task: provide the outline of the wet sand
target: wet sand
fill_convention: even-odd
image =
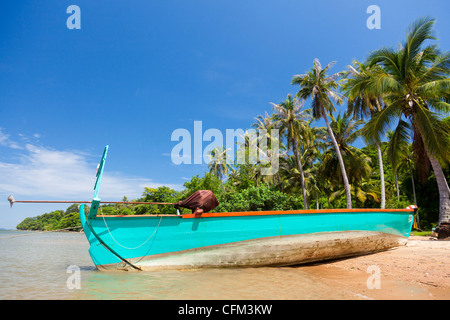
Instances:
[[[318,276],[330,286],[337,290],[353,294],[355,299],[416,300],[445,300],[450,299],[450,240],[433,240],[429,237],[423,237],[411,236],[406,245],[388,251],[362,256],[334,261],[321,264],[311,265],[306,267],[310,273]],[[369,277],[375,276],[374,270],[379,272],[379,289],[376,288],[376,282],[373,277],[369,281]]]

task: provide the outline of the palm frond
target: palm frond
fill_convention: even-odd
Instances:
[[[449,143],[450,138],[445,123],[441,119],[439,114],[433,112],[418,104],[414,116],[414,124],[419,130],[426,148],[429,154],[439,159],[443,159],[447,160],[450,159],[450,154],[448,151],[450,146]]]
[[[450,112],[450,103],[446,102],[447,101],[433,100],[428,100],[428,105],[435,110],[443,114],[449,114]]]
[[[381,138],[385,133],[393,121],[400,116],[401,111],[398,106],[399,102],[398,100],[386,107],[380,112],[376,113],[366,124],[363,129],[362,133],[365,139],[370,143],[374,142],[379,143],[381,142]]]
[[[335,81],[339,78],[345,75],[346,73],[345,71],[342,71],[338,72],[332,75],[327,77],[328,78],[325,78],[324,82],[327,83],[334,81]]]
[[[391,48],[384,48],[377,50],[370,53],[367,59],[369,67],[379,64],[383,65],[387,74],[391,74],[395,78],[401,78],[402,73],[399,67],[399,53]]]
[[[385,151],[388,159],[392,165],[394,170],[399,166],[401,159],[405,157],[407,153],[408,148],[411,137],[411,128],[409,124],[404,120],[400,119],[396,128],[395,131],[390,134],[389,141],[388,145]]]
[[[314,68],[316,72],[316,77],[319,78],[320,76],[321,70],[322,72],[322,67],[320,62],[318,58],[315,58],[314,61]]]
[[[406,59],[412,60],[421,50],[422,44],[427,40],[433,40],[437,39],[433,35],[433,27],[435,23],[435,19],[427,17],[423,17],[415,21],[410,28],[406,41],[404,48]]]
[[[299,75],[294,75],[292,79],[291,84],[296,85],[301,85],[302,81],[307,77],[307,74],[301,74]]]

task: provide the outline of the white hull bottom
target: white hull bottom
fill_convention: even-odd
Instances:
[[[263,238],[181,251],[154,255],[131,259],[127,260],[144,271],[178,269],[240,267],[287,266],[336,259],[373,253],[390,249],[398,246],[405,245],[408,239],[402,236],[370,231],[346,231],[344,232],[330,232]],[[132,270],[123,263],[118,264],[98,266],[101,271],[124,269]]]

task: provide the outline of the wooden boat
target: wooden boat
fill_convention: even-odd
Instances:
[[[98,193],[108,148],[106,146],[97,173],[94,196],[89,213],[85,215],[84,204],[80,205],[80,219],[90,246],[89,253],[98,270],[156,270],[167,269],[278,266],[294,265],[366,254],[386,250],[406,243],[412,227],[414,209],[361,209],[309,210],[209,213],[172,215],[106,216],[99,213],[100,201]]]

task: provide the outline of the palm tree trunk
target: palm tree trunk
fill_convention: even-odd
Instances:
[[[399,189],[398,178],[397,169],[395,169],[394,172],[395,181],[396,191],[397,197],[397,201],[400,201]]]
[[[336,149],[336,153],[338,158],[342,176],[345,189],[346,193],[346,199],[347,209],[351,209],[352,207],[351,196],[351,192],[350,187],[347,176],[343,160],[338,144],[332,130],[328,120],[325,112],[323,108],[322,109],[322,114],[326,124],[328,132],[335,148]]]
[[[376,146],[378,157],[380,172],[381,195],[381,209],[385,209],[385,189],[384,168],[380,144],[376,141]],[[377,99],[375,99],[377,107],[379,113],[382,109],[378,97]],[[371,113],[372,118],[375,114],[371,112]],[[397,186],[397,193],[398,191],[398,184]]]
[[[412,169],[410,169],[411,177],[412,186],[413,192],[414,203],[417,207],[417,205],[416,191],[415,186],[414,175]]]
[[[445,223],[450,223],[450,190],[441,166],[438,160],[433,156],[429,156],[430,161],[433,168],[438,186],[440,202],[439,211],[439,218],[438,225]]]
[[[381,195],[381,209],[385,209],[385,187],[384,170],[382,154],[380,145],[377,141],[376,143],[376,147],[378,156],[378,158],[380,173]]]
[[[293,139],[292,140],[292,144],[295,158],[296,158],[298,168],[300,172],[301,176],[301,180],[302,192],[304,203],[304,210],[309,209],[309,207],[306,193],[305,182],[304,174],[301,162],[300,156],[298,150],[297,142],[295,138]]]

